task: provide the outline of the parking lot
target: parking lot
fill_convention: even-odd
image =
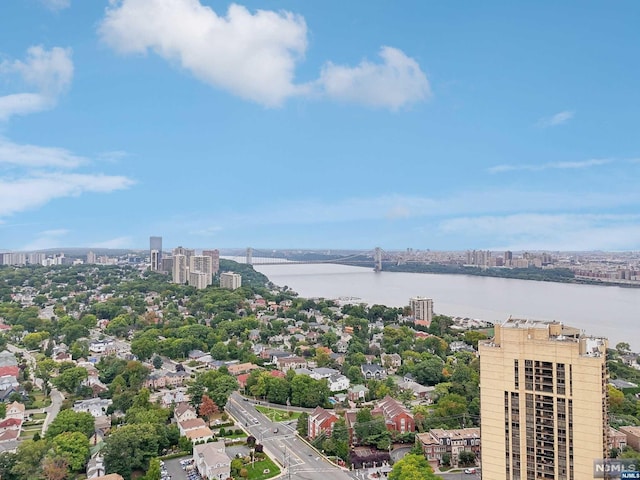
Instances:
[[[191,459],[191,456],[184,456],[186,457],[174,458],[176,459],[165,460],[165,467],[169,476],[165,478],[172,480],[202,480],[195,470],[192,472],[188,472],[184,470],[180,463],[181,461]]]

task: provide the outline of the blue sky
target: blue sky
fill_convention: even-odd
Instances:
[[[250,1],[236,4],[210,0],[7,0],[0,3],[0,249],[19,250],[69,246],[147,248],[149,235],[162,235],[166,246],[206,247],[404,249],[640,250],[640,57],[640,3],[633,1],[518,2],[336,1]]]

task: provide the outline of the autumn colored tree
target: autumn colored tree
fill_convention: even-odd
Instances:
[[[68,471],[68,464],[64,457],[60,456],[53,457],[48,457],[44,459],[43,466],[43,475],[46,480],[63,480],[67,477]]]
[[[215,403],[207,394],[203,394],[200,406],[199,407],[199,415],[203,417],[209,422],[210,417],[219,411],[218,407]]]

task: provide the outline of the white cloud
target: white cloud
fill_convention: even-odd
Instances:
[[[37,234],[36,238],[21,248],[22,251],[44,250],[44,249],[60,247],[63,241],[62,237],[64,237],[70,232],[66,229],[55,229],[51,230],[43,231]]]
[[[342,66],[326,63],[318,81],[298,85],[295,81],[295,65],[303,58],[307,48],[307,26],[303,17],[286,11],[279,12],[259,10],[252,14],[246,7],[231,4],[225,16],[219,15],[211,8],[200,3],[200,0],[112,0],[99,27],[99,33],[103,41],[115,50],[124,54],[144,54],[151,51],[188,71],[200,80],[244,98],[269,107],[279,106],[289,97],[302,95],[328,97],[337,100],[393,109],[428,98],[431,93],[429,83],[417,62],[396,48],[383,47],[380,52],[382,63],[361,62],[357,67]]]
[[[46,167],[71,168],[79,166],[87,162],[85,158],[80,157],[65,149],[53,147],[43,147],[25,144],[17,144],[0,137],[0,164],[11,164],[24,167]]]
[[[441,221],[439,231],[447,235],[454,235],[473,239],[478,243],[500,243],[499,249],[524,250],[547,250],[578,251],[602,249],[611,250],[634,248],[640,243],[640,215],[606,214],[579,214],[563,213],[561,214],[519,214],[500,216],[463,217]]]
[[[417,62],[396,48],[388,47],[382,47],[379,54],[383,61],[380,65],[364,60],[357,67],[340,66],[329,62],[323,67],[319,83],[326,94],[334,99],[377,107],[389,108],[394,110],[413,102],[425,100],[431,96],[431,91],[429,81]]]
[[[201,4],[199,0],[122,0],[107,9],[105,18],[98,29],[103,40],[114,49],[122,53],[145,53],[150,49],[167,60],[177,63],[201,80],[267,106],[279,106],[287,97],[298,94],[305,89],[293,83],[296,60],[304,54],[307,46],[307,29],[303,17],[287,12],[275,12],[260,10],[253,14],[243,7],[232,3],[225,16],[219,16],[210,8]]]
[[[608,159],[588,159],[590,160],[578,161],[551,162],[537,165],[533,164],[523,164],[519,165],[513,164],[504,164],[491,167],[487,170],[491,173],[500,173],[514,171],[532,171],[530,172],[542,171],[552,169],[581,169],[604,165],[611,163],[614,160]]]
[[[87,192],[100,193],[106,193],[131,187],[134,182],[123,176],[112,176],[100,174],[51,173],[32,173],[16,179],[10,178],[0,178],[0,217],[7,216],[23,211],[39,207],[57,198],[74,197]]]
[[[90,245],[90,248],[107,248],[111,249],[130,248],[132,244],[132,238],[128,236],[122,236],[103,241],[94,243]]]
[[[52,10],[57,11],[64,9],[69,8],[71,4],[71,0],[41,0],[44,5],[48,8]]]
[[[18,75],[26,87],[35,89],[35,92],[19,92],[0,97],[0,120],[6,120],[15,115],[23,115],[52,108],[56,103],[58,96],[65,92],[71,84],[74,69],[71,57],[71,50],[58,47],[47,50],[40,46],[32,46],[27,51],[27,57],[25,61],[18,60],[10,61],[6,60],[0,63],[0,75]]]
[[[541,118],[536,124],[539,127],[543,128],[556,126],[561,125],[567,122],[573,118],[576,112],[570,111],[562,111],[555,114],[550,117]]]

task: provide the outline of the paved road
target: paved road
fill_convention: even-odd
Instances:
[[[286,466],[282,477],[305,480],[325,480],[329,478],[333,480],[351,480],[351,476],[340,468],[332,464],[295,434],[295,424],[273,422],[256,410],[253,404],[237,393],[233,393],[224,409],[230,414],[265,447],[265,451],[280,464]],[[278,433],[273,432],[277,427]]]
[[[55,418],[58,414],[61,408],[62,403],[65,397],[61,392],[54,388],[52,388],[50,395],[52,402],[50,406],[45,408],[44,411],[47,415],[43,423],[41,436],[44,436],[49,425]]]
[[[477,473],[473,474],[466,474],[462,471],[454,473],[436,473],[440,476],[445,480],[477,480],[481,478],[480,470],[477,468]]]

